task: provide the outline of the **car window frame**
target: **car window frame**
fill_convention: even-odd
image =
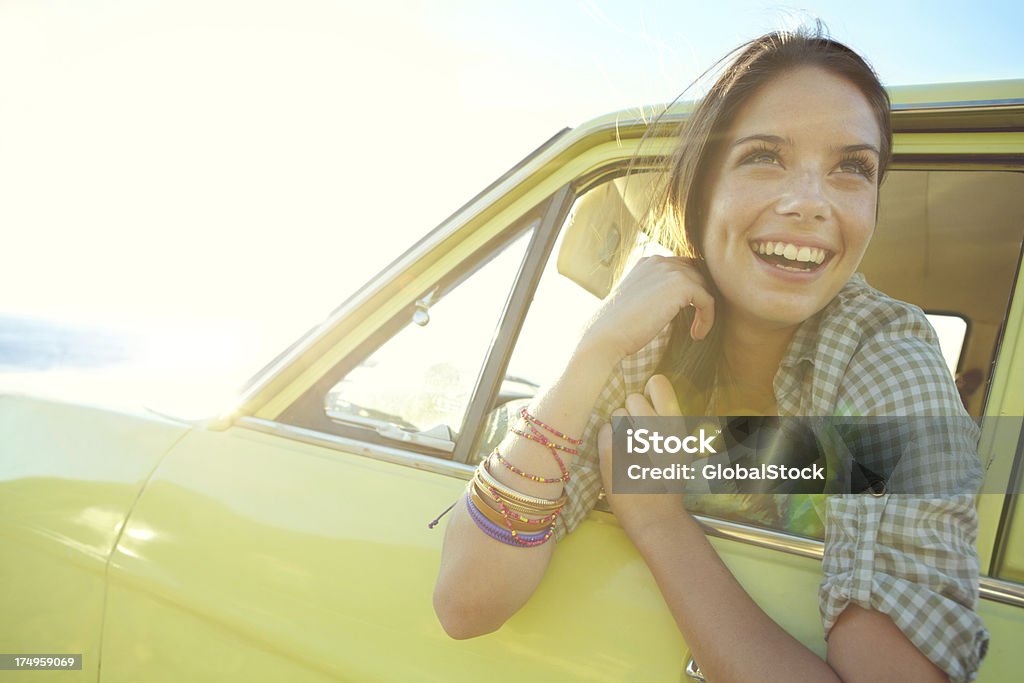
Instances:
[[[495,381],[503,346],[509,348],[500,367],[504,368],[511,350],[511,339],[516,338],[546,260],[567,210],[568,186],[564,186],[529,210],[438,280],[427,285],[403,307],[325,373],[272,421],[310,432],[319,433],[375,447],[382,447],[455,462],[465,462],[474,444],[479,441],[483,426],[481,418],[500,388],[500,377]],[[512,281],[495,330],[474,383],[466,413],[459,427],[454,450],[450,452],[415,443],[400,443],[379,435],[373,428],[339,424],[328,417],[324,409],[326,394],[346,375],[409,324],[420,300],[429,293],[439,291],[442,297],[457,287],[517,239],[533,231]],[[476,404],[481,400],[488,401],[481,407]]]

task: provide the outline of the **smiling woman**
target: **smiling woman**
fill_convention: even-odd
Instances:
[[[526,602],[539,584],[553,552],[549,537],[573,530],[595,503],[602,481],[617,520],[647,563],[694,657],[711,681],[880,680],[972,680],[987,645],[987,633],[974,611],[978,588],[974,495],[981,481],[976,429],[970,424],[948,437],[953,464],[933,485],[942,498],[891,497],[885,488],[892,454],[882,447],[869,455],[884,477],[871,481],[870,495],[830,495],[821,513],[827,520],[824,577],[818,600],[829,649],[825,662],[783,630],[755,604],[719,558],[690,513],[705,509],[712,495],[625,495],[611,490],[611,417],[768,414],[966,417],[932,331],[920,310],[870,288],[857,271],[875,229],[879,190],[892,149],[888,96],[863,58],[819,32],[771,33],[742,47],[685,124],[664,178],[653,221],[643,229],[674,254],[645,258],[625,277],[592,320],[562,375],[529,407],[492,455],[483,460],[449,526],[434,601],[440,621],[451,636],[463,638],[493,631]]]

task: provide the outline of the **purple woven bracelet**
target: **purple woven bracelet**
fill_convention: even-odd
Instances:
[[[514,538],[509,530],[502,528],[487,518],[478,510],[467,491],[465,498],[466,504],[470,515],[480,530],[492,538],[505,544],[520,547],[531,547],[544,543],[550,536],[552,529],[539,532],[519,533]]]

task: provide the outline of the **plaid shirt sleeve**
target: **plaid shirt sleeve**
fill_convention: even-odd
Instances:
[[[988,634],[975,609],[979,594],[979,561],[975,546],[978,523],[974,496],[982,482],[982,468],[977,455],[978,428],[965,412],[930,326],[919,309],[891,300],[878,309],[886,321],[860,344],[845,373],[837,403],[847,414],[874,416],[913,416],[892,424],[946,425],[948,429],[923,441],[929,445],[910,457],[898,447],[881,447],[880,466],[889,476],[888,493],[877,497],[868,495],[841,495],[828,498],[825,548],[819,604],[826,637],[846,607],[852,603],[888,615],[910,641],[956,683],[974,680],[988,644]],[[914,416],[945,416],[944,420],[915,420]],[[886,458],[885,450],[897,452],[896,458]]]
[[[829,497],[827,502],[826,549],[823,559],[823,577],[818,600],[826,636],[850,603],[888,615],[913,644],[956,683],[974,680],[988,644],[988,634],[974,607],[978,599],[979,562],[975,548],[977,521],[973,494],[935,498],[921,498],[892,494],[878,497],[863,495]]]
[[[667,326],[648,345],[632,356],[626,358],[612,375],[598,398],[593,412],[584,430],[578,456],[571,467],[571,479],[566,485],[567,501],[560,516],[560,522],[556,526],[555,537],[556,541],[575,529],[594,507],[602,490],[602,485],[596,441],[598,431],[602,425],[610,420],[611,412],[623,406],[628,394],[642,391],[647,380],[654,372],[664,353],[670,338],[671,326]]]

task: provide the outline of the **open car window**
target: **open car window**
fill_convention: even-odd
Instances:
[[[378,440],[451,453],[461,428],[475,384],[509,292],[524,256],[532,231],[527,231],[482,262],[467,276],[445,292],[439,285],[418,299],[411,313],[393,335],[347,373],[326,392],[322,408],[327,418],[342,430],[367,432]]]

